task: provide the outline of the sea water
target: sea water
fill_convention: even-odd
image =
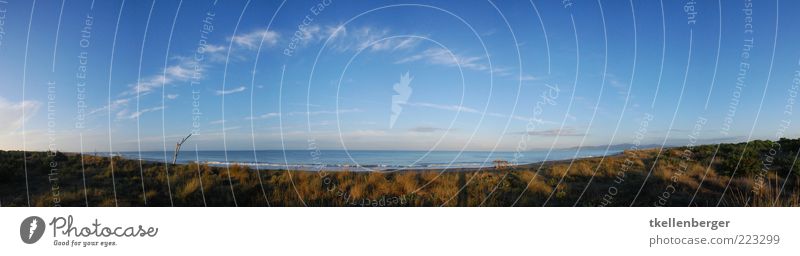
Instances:
[[[177,163],[190,163],[197,162],[214,166],[243,165],[259,169],[328,170],[350,170],[354,171],[369,170],[426,169],[446,169],[473,168],[494,166],[493,160],[516,161],[517,164],[535,163],[543,161],[561,160],[618,154],[620,150],[608,150],[602,149],[569,149],[539,150],[520,152],[515,160],[516,152],[502,151],[408,151],[373,150],[323,150],[319,151],[299,150],[214,151],[181,151]],[[141,152],[123,152],[111,154],[130,159],[140,159],[145,161],[166,162],[172,162],[173,151],[143,151]],[[100,155],[110,155],[107,153],[96,153]]]

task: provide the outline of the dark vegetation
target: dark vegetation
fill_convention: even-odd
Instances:
[[[212,167],[202,164],[172,165],[161,163],[141,162],[134,160],[67,153],[0,151],[0,205],[5,206],[27,206],[29,190],[31,206],[141,206],[431,206],[554,206],[630,206],[687,206],[741,206],[800,206],[800,162],[795,161],[800,144],[800,139],[782,139],[778,141],[752,141],[748,144],[721,144],[715,157],[716,145],[668,148],[663,151],[654,167],[658,149],[632,150],[610,157],[551,162],[511,167],[503,170],[487,169],[482,170],[436,171],[367,172],[257,171],[242,166]]]

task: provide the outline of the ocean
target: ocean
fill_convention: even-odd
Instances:
[[[208,164],[214,166],[223,166],[235,164],[249,166],[256,169],[327,170],[345,170],[358,171],[383,170],[471,168],[494,166],[493,160],[513,161],[516,152],[462,151],[400,151],[378,150],[322,150],[318,151],[304,150],[285,150],[227,151],[207,151],[182,150],[178,158],[178,163],[191,163],[196,162]],[[608,150],[595,148],[589,149],[584,148],[579,152],[575,149],[555,149],[548,155],[548,150],[522,151],[517,160],[518,164],[534,163],[546,160],[560,160],[608,155],[620,153],[620,150]],[[142,152],[121,152],[113,154],[130,159],[140,159],[145,161],[166,162],[172,162],[173,151],[144,151]],[[108,156],[108,152],[96,154]]]

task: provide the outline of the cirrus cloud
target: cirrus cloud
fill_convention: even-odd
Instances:
[[[13,132],[21,128],[24,122],[31,118],[38,110],[41,105],[41,103],[37,101],[23,101],[16,103],[10,102],[1,97],[0,98],[0,134],[5,135]],[[26,114],[23,116],[23,112]]]
[[[246,90],[246,87],[242,86],[240,86],[240,87],[229,90],[218,90],[215,92],[217,96],[218,95],[226,95],[235,93],[242,92]]]

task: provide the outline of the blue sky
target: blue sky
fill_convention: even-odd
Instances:
[[[314,146],[324,149],[515,150],[523,139],[525,150],[630,143],[644,130],[642,143],[682,145],[697,137],[698,144],[755,139],[773,139],[783,129],[787,138],[800,136],[789,122],[797,120],[793,114],[797,72],[800,68],[800,36],[792,30],[800,25],[800,2],[756,1],[750,15],[745,1],[704,1],[692,4],[684,1],[575,1],[566,6],[560,1],[285,1],[112,1],[68,0],[64,1],[0,1],[0,149],[100,151],[170,150],[178,138],[194,131],[191,143],[202,149],[305,149]],[[740,94],[735,87],[743,61],[749,65]],[[394,87],[408,73],[406,97],[398,97]],[[543,93],[552,92],[557,87],[558,95],[535,111]],[[399,107],[394,124],[390,122],[393,104]],[[752,49],[743,50],[749,38],[754,41]]]

